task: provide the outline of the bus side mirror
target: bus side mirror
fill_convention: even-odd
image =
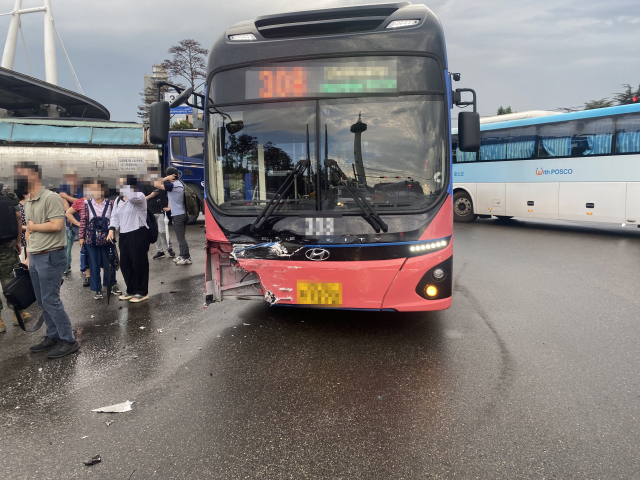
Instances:
[[[165,101],[161,101],[152,103],[150,109],[150,119],[149,121],[150,125],[149,130],[150,142],[156,144],[166,144],[169,136],[170,120],[170,111],[169,102]]]
[[[226,141],[225,137],[226,131],[225,127],[218,127],[216,137],[216,146],[217,156],[224,157],[226,153]]]
[[[480,147],[480,115],[476,112],[461,112],[458,116],[458,148],[464,152],[476,152]]]

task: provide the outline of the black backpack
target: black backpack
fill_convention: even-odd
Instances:
[[[11,199],[0,190],[0,223],[1,227],[0,232],[0,242],[3,242],[11,240],[16,240],[18,237],[18,222],[16,214],[16,209]]]
[[[147,208],[146,217],[148,228],[148,236],[150,244],[154,244],[158,239],[158,225],[155,217],[153,213]]]
[[[146,213],[146,221],[148,228],[148,239],[151,244],[155,243],[158,239],[158,225],[155,217],[148,207]],[[118,203],[123,200],[123,196],[118,196]]]
[[[109,245],[107,238],[109,230],[110,220],[106,216],[111,205],[110,201],[108,199],[101,217],[97,216],[96,212],[92,204],[92,201],[89,199],[87,204],[93,215],[93,218],[88,222],[85,237],[88,241],[86,243],[92,246],[104,246]]]

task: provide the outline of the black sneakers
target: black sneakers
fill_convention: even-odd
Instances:
[[[162,251],[161,251],[157,253],[152,257],[153,260],[157,259],[161,259],[166,257],[165,253]]]
[[[173,249],[168,249],[169,257],[173,258],[175,257],[175,253]]]
[[[97,300],[101,300],[103,299],[103,295],[102,291],[98,291],[100,292],[95,292],[94,299]]]
[[[58,341],[58,340],[50,338],[46,336],[44,336],[42,342],[36,345],[31,346],[30,349],[31,352],[40,352],[57,345]]]
[[[56,347],[51,350],[47,355],[48,358],[53,359],[60,358],[72,353],[79,351],[79,346],[78,342],[69,343],[65,341],[59,341],[56,346]]]
[[[90,279],[89,277],[85,277],[85,279],[83,283],[83,287],[89,287],[90,285]]]

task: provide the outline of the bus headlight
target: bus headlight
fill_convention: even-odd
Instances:
[[[389,29],[401,28],[406,27],[417,25],[419,22],[419,20],[395,20],[390,23],[386,28]]]
[[[248,33],[246,34],[242,34],[230,35],[229,38],[230,41],[252,41],[256,40],[256,38],[252,33]]]
[[[439,280],[441,280],[445,275],[445,273],[443,269],[442,268],[438,268],[433,271],[433,275],[434,279]]]
[[[423,253],[430,253],[436,251],[441,250],[446,247],[449,243],[449,238],[435,241],[425,242],[415,242],[417,243],[408,247],[410,252]]]

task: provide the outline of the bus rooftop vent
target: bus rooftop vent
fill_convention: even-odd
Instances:
[[[258,17],[255,22],[256,27],[263,37],[269,39],[278,39],[311,36],[319,36],[368,31],[375,30],[392,14],[399,9],[410,4],[408,1],[399,3],[371,5],[287,13],[278,15],[271,15]]]

